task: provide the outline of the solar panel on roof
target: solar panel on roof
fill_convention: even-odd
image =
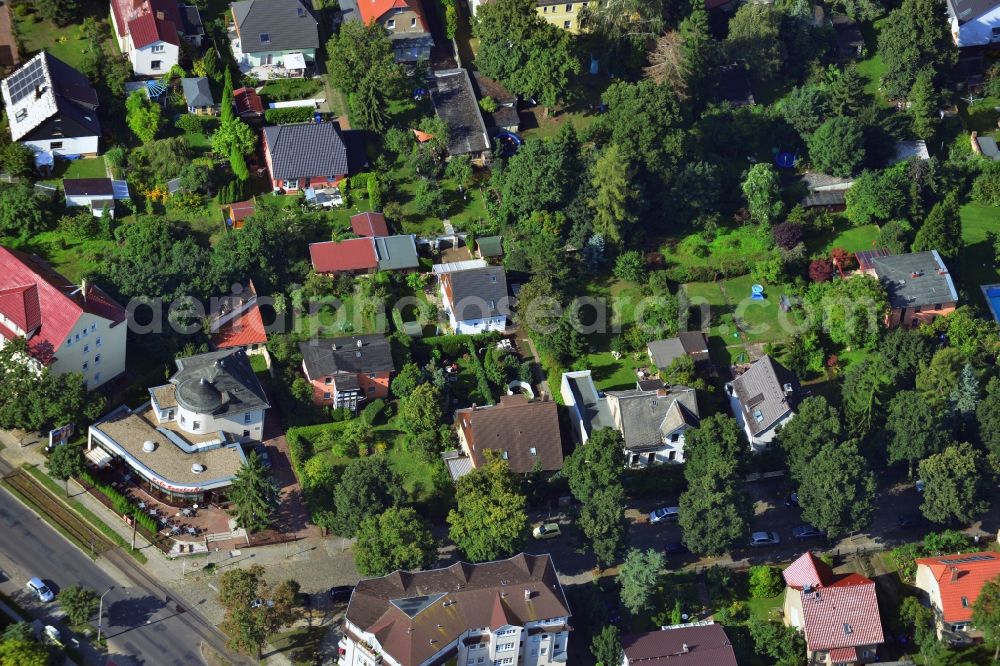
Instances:
[[[444,592],[438,594],[419,596],[390,600],[391,603],[412,619],[421,612],[445,596]]]
[[[951,565],[993,560],[997,559],[994,556],[985,554],[979,554],[956,558],[951,558],[940,560],[941,564],[947,564]]]
[[[33,93],[37,85],[45,83],[45,74],[41,59],[36,59],[29,62],[27,65],[7,79],[7,84],[12,104],[16,103],[30,94]]]

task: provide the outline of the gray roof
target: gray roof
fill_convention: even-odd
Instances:
[[[245,53],[306,49],[314,49],[319,48],[318,23],[305,4],[299,0],[242,0],[231,4],[240,35],[241,50]],[[261,42],[261,35],[267,35],[269,41],[265,44]]]
[[[308,376],[313,379],[324,376],[340,373],[374,373],[395,371],[389,340],[381,334],[364,335],[322,339],[300,342],[299,346]]]
[[[699,331],[683,331],[676,337],[662,340],[658,340],[648,343],[647,347],[654,364],[660,369],[666,369],[678,358],[689,355],[696,361],[708,359],[708,348],[706,335]]]
[[[403,270],[419,267],[419,259],[415,242],[415,235],[400,235],[374,238],[375,249],[377,254],[379,270]]]
[[[813,191],[803,198],[800,203],[805,208],[825,206],[842,206],[846,204],[845,189],[839,189],[837,190],[831,190]]]
[[[958,302],[958,296],[949,272],[937,251],[923,252],[884,256],[874,256],[870,258],[871,265],[879,279],[886,288],[890,305],[894,308],[906,308],[954,302]]]
[[[180,7],[183,26],[182,25],[183,34],[191,36],[205,34],[203,23],[199,10],[196,6],[190,5],[183,5]]]
[[[176,359],[177,371],[168,381],[176,386],[176,399],[178,404],[197,413],[219,415],[240,413],[268,408],[269,404],[263,389],[249,362],[245,352],[241,349],[227,349],[194,356]]]
[[[212,95],[208,78],[204,77],[199,77],[195,78],[182,78],[182,87],[187,106],[193,108],[214,106],[215,103]]]
[[[510,311],[504,267],[499,266],[487,266],[489,267],[452,272],[442,275],[440,279],[449,281],[451,286],[452,303],[456,319],[460,321],[470,319],[494,317],[500,315],[509,316]]]
[[[481,256],[486,257],[498,257],[503,255],[502,239],[501,236],[488,236],[475,239],[477,248]]]
[[[794,374],[769,356],[766,355],[751,364],[747,370],[732,381],[731,385],[742,409],[745,422],[754,435],[767,430],[784,417],[792,408],[791,399],[798,390],[798,381]],[[790,385],[790,393],[785,388],[786,384]]]
[[[695,389],[679,386],[659,391],[643,391],[639,389],[632,389],[624,391],[610,391],[606,394],[612,413],[617,415],[617,424],[623,435],[627,449],[638,449],[661,446],[665,437],[684,425],[696,427],[699,423],[698,408]]]
[[[271,157],[272,178],[283,180],[327,175],[332,176],[347,174],[349,170],[346,146],[336,123],[302,123],[264,127],[264,134]]]
[[[599,394],[588,371],[586,375],[582,376],[570,373],[564,374],[575,401],[580,411],[584,427],[589,435],[595,430],[602,428],[617,428],[607,400]]]
[[[449,127],[448,151],[453,156],[487,151],[490,147],[485,125],[466,69],[436,71],[433,75],[434,82],[431,88],[431,97],[436,113]]]
[[[853,183],[855,179],[834,176],[829,174],[814,171],[804,173],[801,178],[802,181],[809,190],[840,189],[848,189]]]
[[[998,3],[994,0],[947,0],[947,4],[948,13],[956,17],[960,25],[975,19],[993,9]]]

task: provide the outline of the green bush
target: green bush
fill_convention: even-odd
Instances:
[[[385,401],[382,399],[376,399],[364,407],[360,416],[365,423],[369,425],[373,425],[377,419],[378,419],[385,407]]]
[[[494,404],[493,394],[489,382],[482,364],[478,356],[475,343],[472,339],[467,339],[467,347],[471,357],[472,368],[477,380],[477,389],[484,401],[488,404]]]
[[[308,122],[313,119],[314,108],[307,106],[301,107],[279,108],[273,108],[265,110],[265,119],[268,124],[287,124]]]
[[[182,114],[175,123],[175,126],[182,131],[186,133],[194,133],[205,132],[205,123],[202,119],[202,117],[194,114]]]
[[[757,599],[776,597],[784,588],[784,583],[780,572],[777,568],[766,565],[756,565],[750,567],[748,584],[751,597]]]

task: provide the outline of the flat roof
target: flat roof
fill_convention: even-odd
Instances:
[[[142,476],[154,484],[166,490],[176,492],[199,492],[228,486],[247,459],[240,445],[236,443],[224,444],[215,448],[197,448],[198,442],[192,442],[187,433],[158,424],[149,402],[137,409],[119,408],[89,428],[94,441],[110,453],[121,457]],[[152,452],[144,451],[144,444],[148,441],[156,445]],[[192,451],[183,450],[177,441],[185,443]],[[202,471],[196,473],[192,467],[197,464],[202,466]],[[167,431],[174,434],[168,438]]]

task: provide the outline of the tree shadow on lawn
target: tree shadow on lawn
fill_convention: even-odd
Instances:
[[[985,304],[980,286],[984,284],[992,284],[998,282],[998,272],[994,265],[994,254],[992,246],[987,239],[971,244],[965,245],[961,252],[961,261],[954,261],[954,272],[956,276],[961,300],[969,304],[975,304],[985,311]]]

